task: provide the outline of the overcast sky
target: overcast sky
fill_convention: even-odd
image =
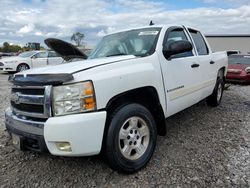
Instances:
[[[132,27],[148,25],[151,19],[157,24],[183,24],[201,29],[206,34],[250,34],[250,0],[222,0],[218,1],[214,0],[125,0],[0,0],[0,44],[6,41],[11,43],[22,44],[29,42],[43,42],[44,38],[54,37],[69,41],[72,33],[78,31],[84,33],[86,36],[85,40],[88,44],[93,45],[99,40],[101,36],[113,31]]]

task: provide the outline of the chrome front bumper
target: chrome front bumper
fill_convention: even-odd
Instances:
[[[5,113],[5,123],[7,131],[13,136],[13,141],[16,137],[20,138],[21,147],[18,147],[22,150],[26,149],[41,152],[45,152],[49,151],[52,155],[65,156],[85,156],[98,154],[101,150],[104,131],[105,124],[107,115],[106,111],[68,115],[66,116],[52,117],[48,118],[45,122],[40,122],[27,120],[23,119],[16,115],[8,108]],[[58,148],[56,144],[56,143],[60,142],[65,142],[70,143],[71,151],[63,151]]]
[[[39,122],[35,121],[26,120],[19,118],[15,115],[14,115],[10,109],[7,109],[5,113],[5,121],[6,129],[15,130],[23,132],[30,134],[33,134],[43,136],[44,123],[43,122]]]
[[[10,109],[7,109],[5,113],[5,124],[6,128],[10,135],[14,134],[19,136],[20,138],[21,144],[21,148],[19,149],[23,150],[27,149],[36,151],[43,152],[47,151],[47,149],[44,138],[44,123],[35,121],[25,120],[18,117],[14,114],[12,112]]]

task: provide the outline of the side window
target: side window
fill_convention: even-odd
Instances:
[[[188,39],[183,29],[181,28],[177,28],[179,29],[176,29],[172,31],[168,34],[167,39],[166,38],[164,46],[167,46],[176,41],[187,40],[188,40]],[[186,57],[193,56],[193,52],[191,51],[187,52],[186,52],[174,55],[174,56],[171,57],[173,58],[177,58]]]
[[[209,53],[209,51],[204,39],[200,32],[192,30],[189,30],[190,33],[193,39],[197,49],[198,55],[208,55]]]
[[[48,56],[49,57],[60,57],[57,53],[53,51],[49,51]]]
[[[46,52],[40,52],[36,54],[33,56],[36,58],[47,58]]]

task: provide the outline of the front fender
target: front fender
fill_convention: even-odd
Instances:
[[[151,56],[129,60],[119,62],[107,65],[100,66],[86,71],[80,72],[74,75],[75,81],[93,80],[97,105],[97,109],[104,109],[107,105],[110,100],[115,96],[130,90],[134,89],[148,86],[153,87],[157,90],[159,97],[160,102],[164,110],[165,104],[165,95],[163,86],[163,82],[161,74],[160,66],[158,62],[158,57],[155,55],[151,55]]]

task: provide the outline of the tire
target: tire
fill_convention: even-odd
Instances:
[[[20,64],[19,66],[18,64],[17,71],[17,72],[21,72],[29,69],[29,66],[26,64]]]
[[[104,152],[108,163],[112,169],[122,172],[127,173],[133,173],[137,171],[146,165],[151,158],[153,154],[156,144],[157,134],[156,125],[153,117],[149,111],[143,106],[139,104],[129,104],[115,110],[110,119],[110,123],[106,135],[105,152]]]
[[[224,84],[225,86],[224,80],[222,78],[218,78],[213,92],[209,97],[207,97],[206,101],[208,106],[215,107],[217,107],[221,102],[223,94],[224,88]]]

